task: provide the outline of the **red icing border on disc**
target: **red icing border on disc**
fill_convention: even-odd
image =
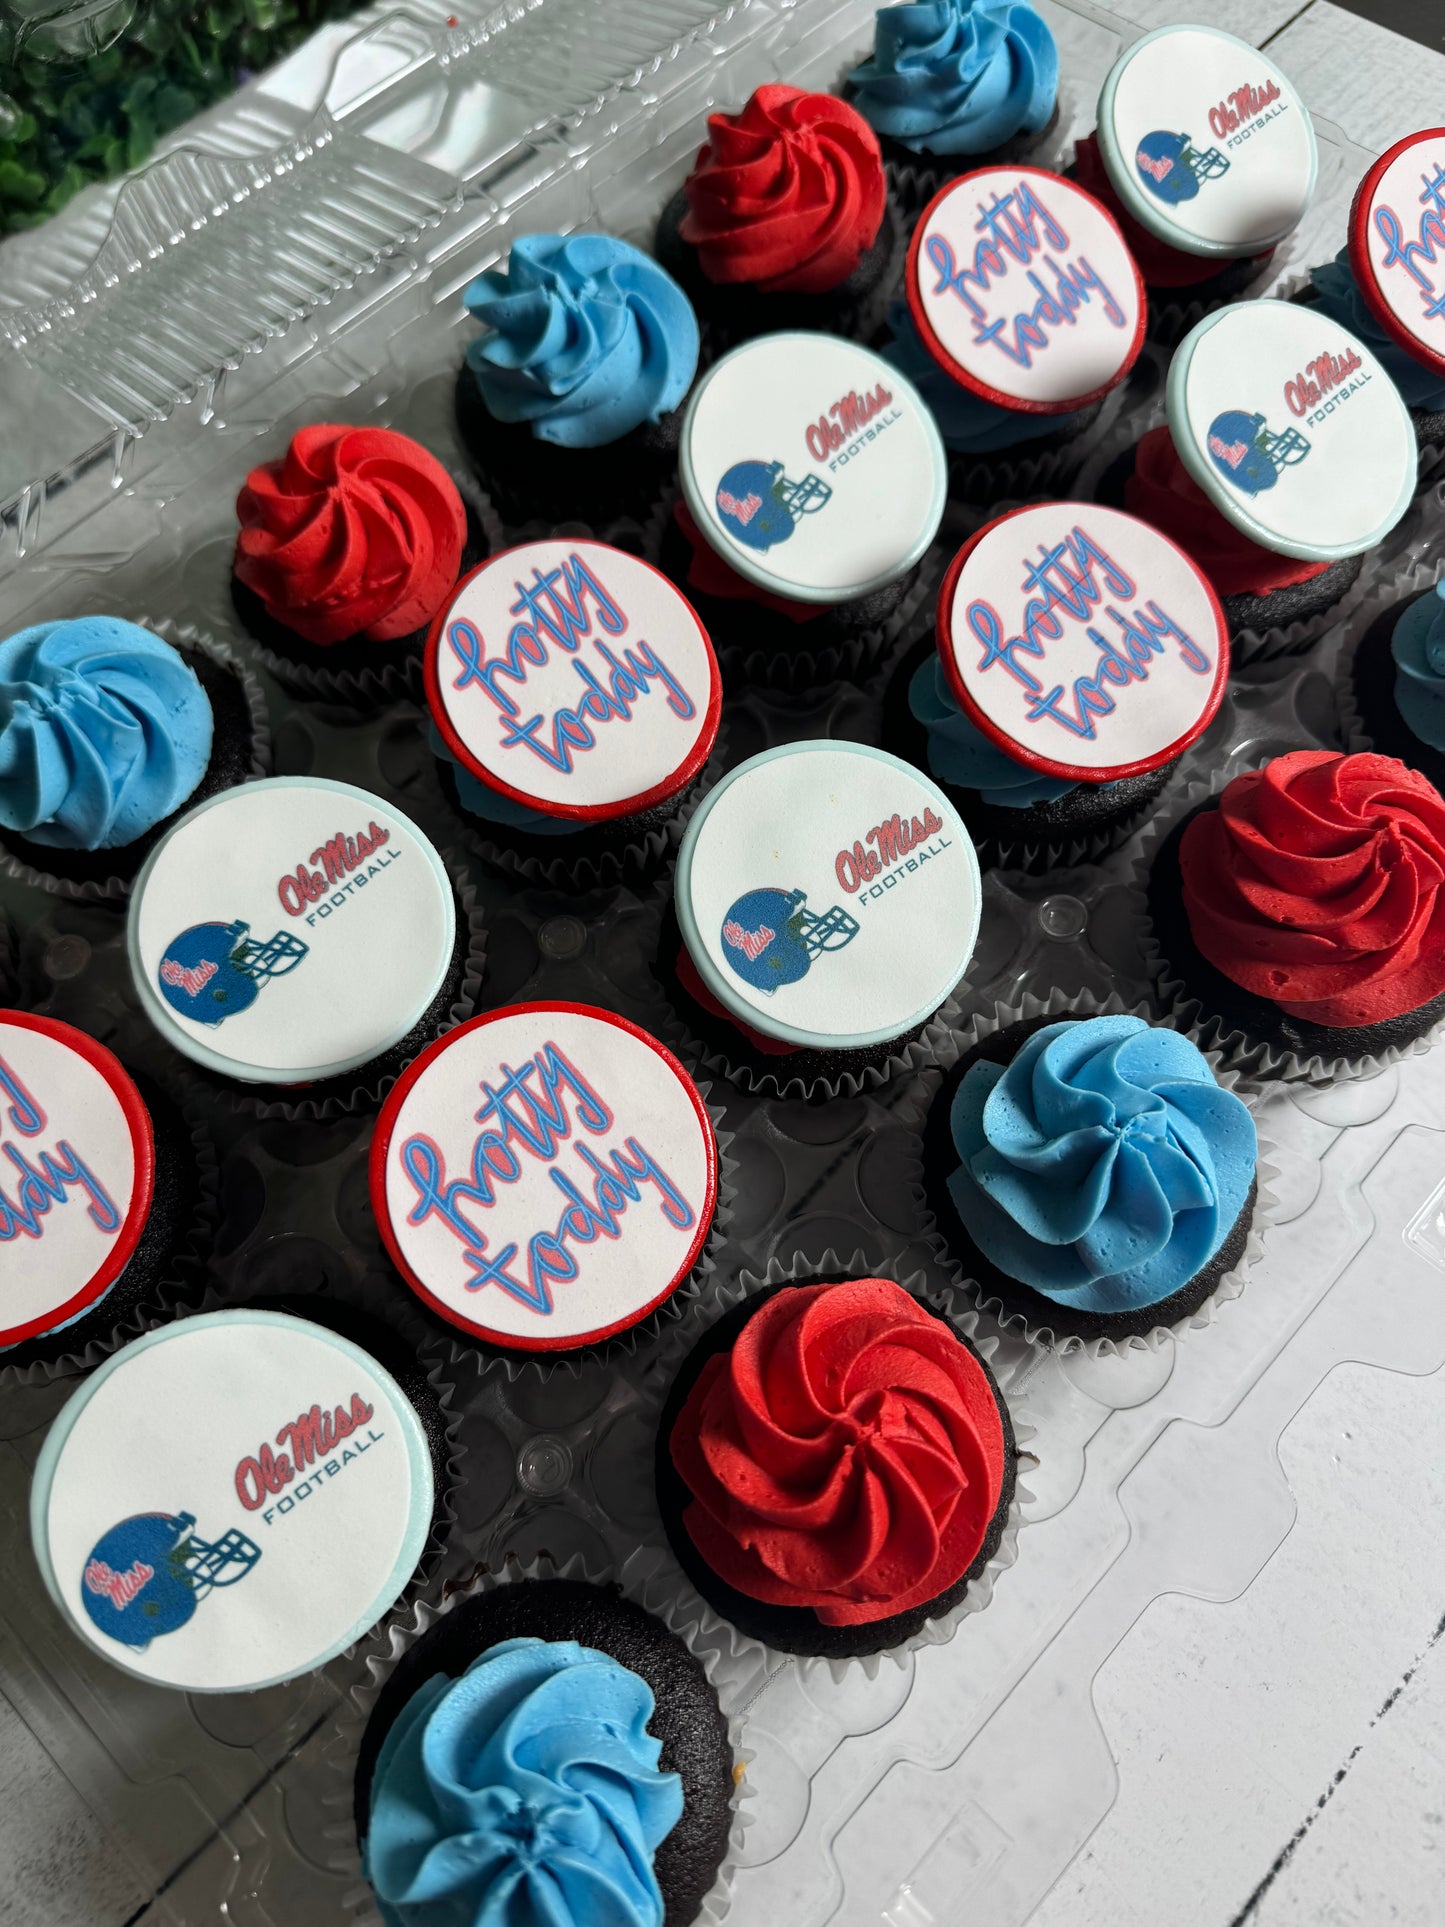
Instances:
[[[1386,301],[1375,278],[1367,241],[1368,223],[1375,192],[1388,169],[1415,144],[1436,139],[1445,146],[1445,126],[1420,130],[1395,143],[1370,166],[1355,193],[1348,218],[1348,252],[1351,271],[1373,315],[1391,339],[1414,359],[1440,373],[1445,373],[1445,351],[1435,353],[1404,326]],[[1442,273],[1445,273],[1445,250],[1442,250]]]

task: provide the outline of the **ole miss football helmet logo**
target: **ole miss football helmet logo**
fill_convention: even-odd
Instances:
[[[1137,173],[1145,188],[1157,198],[1169,205],[1177,205],[1197,197],[1202,182],[1218,178],[1228,171],[1230,163],[1216,147],[1196,151],[1187,134],[1158,130],[1145,135],[1140,141],[1135,156]]]
[[[820,511],[831,498],[832,490],[820,477],[811,473],[798,482],[785,477],[781,461],[744,460],[727,469],[716,490],[715,503],[719,520],[734,537],[753,550],[764,551],[790,537],[800,516]]]
[[[1245,494],[1254,496],[1274,486],[1283,467],[1297,464],[1309,454],[1311,444],[1295,427],[1276,433],[1268,428],[1263,414],[1229,409],[1217,416],[1211,424],[1206,441],[1210,458],[1220,475]]]
[[[722,924],[723,952],[733,970],[750,985],[769,994],[806,976],[814,958],[825,952],[843,948],[858,934],[859,924],[838,905],[818,915],[806,908],[804,891],[761,888],[747,892],[733,904]]]
[[[196,1537],[194,1515],[184,1512],[174,1515],[155,1513],[132,1516],[109,1529],[97,1542],[82,1572],[81,1595],[88,1616],[101,1633],[137,1651],[144,1651],[155,1637],[176,1631],[192,1619],[199,1603],[214,1589],[236,1584],[251,1572],[261,1556],[261,1548],[234,1528],[212,1543]]]
[[[296,968],[308,954],[308,947],[289,933],[278,931],[267,941],[252,939],[245,921],[213,922],[191,926],[170,942],[158,967],[157,980],[162,997],[173,1010],[200,1023],[216,1026],[254,1004],[261,985]]]

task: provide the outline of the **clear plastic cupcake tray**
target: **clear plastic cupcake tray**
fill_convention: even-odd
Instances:
[[[308,420],[384,421],[458,464],[450,392],[466,332],[457,291],[522,231],[594,224],[641,240],[698,146],[705,112],[772,78],[834,87],[871,38],[870,1],[523,0],[489,15],[440,3],[363,25],[307,99],[306,75],[280,98],[253,87],[201,128],[206,150],[181,150],[6,252],[0,312],[0,619],[4,626],[88,610],[162,616],[226,637],[234,494],[246,471]],[[1417,1374],[1445,1361],[1445,1088],[1418,1057],[1370,1078],[1257,1092],[1277,1164],[1275,1221],[1246,1290],[1202,1330],[1112,1356],[1056,1355],[1003,1335],[993,1355],[1027,1454],[1018,1559],[950,1641],[841,1676],[723,1640],[717,1662],[728,1714],[741,1719],[752,1793],[732,1903],[738,1920],[1019,1927],[1113,1804],[1117,1771],[1089,1692],[1092,1675],[1149,1601],[1169,1591],[1223,1600],[1245,1589],[1291,1526],[1293,1504],[1274,1449],[1282,1432],[1335,1364],[1351,1358]],[[7,1389],[0,1398],[0,1555],[6,1694],[153,1901],[148,1918],[308,1925],[367,1913],[335,1750],[338,1713],[365,1670],[364,1652],[257,1696],[189,1698],[148,1688],[88,1656],[44,1598],[25,1531],[29,1471],[65,1384]],[[646,1341],[573,1369],[490,1363],[435,1339],[460,1420],[456,1517],[426,1597],[482,1562],[576,1557],[666,1585],[674,1573],[651,1506],[647,1423],[657,1346]],[[756,1100],[717,1085],[737,1191],[713,1287],[827,1253],[940,1278],[913,1187],[914,1125],[933,1088],[927,1074],[825,1105]],[[215,1111],[225,1215],[213,1280],[221,1297],[315,1292],[364,1305],[393,1291],[366,1197],[367,1120],[257,1123],[231,1105]],[[1129,850],[1104,865],[1038,880],[991,875],[967,1009],[1082,991],[1135,1003],[1147,989],[1128,898]],[[476,877],[489,922],[487,1005],[533,996],[596,1001],[648,1024],[658,888],[565,897]],[[129,992],[117,911],[3,885],[19,938],[22,1002],[85,1027],[140,1064],[158,1058]],[[271,687],[278,772],[334,775],[396,797],[445,844],[452,839],[414,710],[364,721],[289,702]],[[1246,667],[1176,781],[1338,738],[1332,633],[1303,655]],[[809,697],[740,695],[727,705],[730,758],[808,735],[877,739],[877,691],[840,684]],[[1097,8],[1044,3],[1066,72],[1056,155],[1089,128],[1102,74],[1138,28]],[[1322,125],[1320,187],[1304,227],[1276,261],[1276,283],[1336,251],[1366,155]],[[1427,561],[1442,503],[1424,492],[1368,573],[1372,592]],[[1146,350],[1108,434],[1129,440],[1157,417],[1165,355]],[[1371,1315],[1388,1264],[1392,1316]]]

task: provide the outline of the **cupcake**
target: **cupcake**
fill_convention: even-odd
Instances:
[[[731,772],[703,802],[684,836],[675,874],[672,915],[663,920],[656,970],[685,1052],[750,1088],[821,1097],[854,1092],[929,1057],[928,1031],[965,974],[977,938],[981,897],[974,846],[952,805],[935,783],[893,756],[853,742],[805,741],[763,753]]]
[[[1107,75],[1098,106],[1098,130],[1077,143],[1072,173],[1117,219],[1149,291],[1152,329],[1172,340],[1204,312],[1236,298],[1271,269],[1275,249],[1295,229],[1311,202],[1317,170],[1317,149],[1310,115],[1289,79],[1254,45],[1207,25],[1180,25],[1156,30],[1129,45]]]
[[[779,1286],[753,1294],[711,1326],[685,1359],[666,1398],[655,1455],[658,1501],[673,1552],[699,1593],[742,1633],[780,1651],[834,1659],[862,1657],[900,1646],[959,1607],[999,1547],[1014,1490],[1015,1445],[1007,1407],[982,1357],[942,1316],[886,1277]]]
[[[485,332],[469,345],[457,384],[457,425],[490,496],[510,521],[582,519],[600,525],[622,515],[641,516],[675,475],[681,408],[698,367],[699,331],[690,300],[653,258],[612,235],[586,234],[521,236],[512,244],[506,269],[485,271],[464,290],[465,307]]]
[[[1198,563],[1221,599],[1238,659],[1305,646],[1339,613],[1341,599],[1360,576],[1366,553],[1392,530],[1412,500],[1416,468],[1415,439],[1397,391],[1367,347],[1322,314],[1286,302],[1262,301],[1229,306],[1201,320],[1174,353],[1168,380],[1168,426],[1151,430],[1104,471],[1095,494],[1162,531]]]
[[[1130,517],[1079,503],[1051,503],[1020,509],[987,525],[954,558],[940,593],[936,638],[925,639],[896,665],[884,694],[884,744],[938,781],[966,824],[982,862],[1039,871],[1102,855],[1119,844],[1156,801],[1185,748],[1205,731],[1222,698],[1229,667],[1227,631],[1217,599],[1197,565],[1159,533]]]
[[[407,1398],[381,1365],[344,1337],[279,1312],[237,1309],[183,1319],[134,1341],[83,1381],[50,1428],[36,1464],[31,1491],[31,1541],[46,1589],[69,1629],[96,1656],[148,1683],[189,1692],[252,1692],[313,1671],[350,1647],[387,1613],[410,1581],[431,1526],[433,1485],[425,1433]]]
[[[695,1294],[717,1205],[717,1149],[713,1127],[697,1087],[668,1050],[622,1017],[582,1005],[540,1003],[514,1006],[473,1019],[437,1042],[404,1072],[386,1099],[373,1136],[370,1168],[373,1211],[392,1261],[421,1302],[453,1328],[509,1352],[540,1354],[578,1350],[637,1328],[677,1293]]]
[[[1256,1061],[1270,1074],[1316,1074],[1315,1066],[1356,1068],[1397,1056],[1427,1035],[1445,1008],[1445,801],[1426,778],[1387,756],[1310,750],[1287,754],[1235,778],[1171,829],[1150,861],[1146,887],[1155,967],[1174,1006],[1198,1008],[1198,1020],[1235,1062]]]
[[[236,500],[240,529],[233,567],[232,597],[237,617],[276,679],[294,693],[342,701],[417,693],[421,647],[432,619],[462,572],[483,558],[491,545],[478,514],[467,509],[455,481],[430,453],[389,428],[317,425],[298,430],[282,459],[253,468]]]
[[[4,1119],[5,1161],[0,1167],[0,1244],[4,1245],[5,1304],[0,1332],[0,1374],[55,1371],[65,1359],[93,1358],[195,1290],[215,1219],[215,1158],[209,1144],[151,1079],[135,1080],[108,1049],[65,1023],[15,1010],[0,1010],[0,1119]]]
[[[1035,152],[1058,123],[1058,51],[1048,26],[1027,0],[914,0],[913,4],[888,6],[877,12],[873,56],[850,73],[850,98],[877,134],[889,175],[907,212],[919,211],[945,182],[971,169],[1020,161]]]
[[[1202,1052],[1180,1032],[1123,1014],[1010,1021],[966,1052],[931,1106],[925,1130],[925,1187],[947,1253],[1003,1323],[1022,1322],[1029,1336],[1051,1334],[1054,1343],[1145,1337],[1191,1318],[1242,1260],[1255,1207],[1257,1147],[1252,1113],[1232,1091],[1221,1087]]]
[[[226,650],[193,636],[173,645],[151,630],[116,617],[96,615],[37,624],[0,641],[0,840],[13,873],[56,893],[74,896],[123,896],[152,847],[181,811],[265,772],[271,744],[259,690]]]
[[[747,343],[714,365],[696,387],[685,418],[680,455],[682,498],[664,525],[659,561],[707,627],[728,676],[797,688],[853,672],[876,658],[918,604],[921,565],[941,521],[945,496],[945,458],[932,418],[912,386],[881,358],[849,341],[786,332]]]
[[[376,795],[324,779],[296,777],[250,785],[187,815],[159,842],[136,885],[127,932],[131,976],[142,1009],[166,1043],[197,1065],[213,1091],[247,1086],[255,1103],[319,1112],[375,1100],[406,1063],[471,1008],[480,977],[480,929],[473,929],[440,856],[410,819]]]
[[[761,85],[738,114],[708,116],[708,137],[686,182],[665,208],[656,234],[656,256],[690,298],[714,349],[775,330],[809,330],[866,341],[876,332],[897,278],[903,250],[903,228],[889,197],[878,137],[858,110],[831,96],[773,83]]]
[[[1386,756],[1398,758],[1439,789],[1445,785],[1445,584],[1444,580],[1431,589],[1389,601],[1364,631],[1348,663],[1350,694],[1368,745]]]
[[[709,639],[685,598],[651,565],[598,541],[553,538],[509,549],[466,577],[435,620],[425,656],[426,692],[443,790],[487,862],[519,877],[577,886],[647,869],[672,848],[711,773],[721,707],[721,679]]]
[[[1398,338],[1383,324],[1377,306],[1366,299],[1362,283],[1355,272],[1350,248],[1344,248],[1330,261],[1311,270],[1307,287],[1293,297],[1298,303],[1324,313],[1366,345],[1395,386],[1405,404],[1421,451],[1445,442],[1445,353],[1435,362],[1428,360],[1425,343],[1402,346]]]
[[[361,1741],[354,1785],[354,1813],[365,1869],[386,1927],[442,1927],[449,1921],[626,1922],[629,1927],[686,1927],[698,1918],[728,1854],[735,1780],[732,1746],[716,1694],[688,1647],[651,1614],[609,1588],[568,1579],[515,1580],[451,1595],[434,1623],[402,1652],[386,1676]]]
[[[885,358],[914,382],[936,420],[948,454],[950,495],[960,500],[992,503],[1005,493],[1045,487],[1082,459],[1081,433],[1098,418],[1105,397],[1125,379],[1137,358],[1144,336],[1144,298],[1137,270],[1112,215],[1082,189],[1056,175],[1018,164],[983,168],[943,186],[913,229],[904,280],[905,302],[894,306]]]

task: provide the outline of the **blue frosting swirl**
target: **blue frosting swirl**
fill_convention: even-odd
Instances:
[[[849,75],[856,90],[855,104],[877,132],[908,148],[942,156],[972,156],[986,153],[1019,135],[1039,132],[1048,124],[1056,102],[1059,74],[1058,52],[1049,28],[1027,0],[923,0],[918,4],[890,6],[877,13],[873,57]]]
[[[942,369],[927,350],[905,302],[893,302],[888,317],[892,339],[880,353],[914,384],[935,420],[946,447],[959,454],[989,454],[1070,428],[1080,418],[1076,413],[1050,415],[1005,408],[985,400],[957,382]]]
[[[655,1702],[646,1682],[607,1656],[573,1642],[517,1638],[490,1647],[455,1681],[439,1674],[414,1694],[387,1735],[375,1766],[364,1858],[387,1927],[623,1927],[661,1927],[665,1907],[653,1869],[653,1856],[684,1811],[680,1776],[657,1770],[661,1743],[646,1730]]]
[[[928,733],[928,762],[931,775],[943,782],[978,791],[984,803],[1018,809],[1055,800],[1077,786],[1030,769],[988,740],[960,710],[951,691],[942,663],[935,653],[919,665],[910,681],[908,695],[911,712]]]
[[[1390,642],[1396,668],[1395,701],[1400,714],[1415,737],[1437,750],[1445,751],[1445,581],[1412,602],[1397,621]]]
[[[562,837],[574,833],[584,826],[579,821],[551,815],[523,804],[489,787],[456,760],[433,723],[429,729],[429,745],[433,753],[449,765],[459,801],[469,813],[483,820],[537,835]]]
[[[1220,1088],[1199,1049],[1179,1033],[1124,1015],[1053,1023],[1032,1034],[1008,1066],[975,1061],[957,1089],[949,1121],[960,1165],[948,1179],[950,1194],[974,1243],[1001,1271],[1059,1303],[1091,1312],[1121,1312],[1156,1303],[1187,1285],[1218,1251],[1248,1199],[1256,1166],[1256,1133],[1250,1112],[1235,1095]]]
[[[676,408],[691,386],[699,355],[699,327],[687,295],[655,261],[627,243],[603,234],[522,236],[513,244],[506,270],[487,270],[464,290],[465,306],[488,331],[468,347],[467,358],[489,412],[501,423],[530,422],[535,437],[569,448],[601,447]]]
[[[1342,249],[1332,262],[1312,269],[1310,280],[1318,299],[1314,305],[1362,341],[1382,364],[1408,407],[1433,411],[1445,408],[1445,377],[1411,356],[1383,327],[1362,294],[1349,262],[1347,249]]]
[[[180,807],[199,784],[210,759],[213,730],[211,707],[199,680],[175,649],[152,632],[116,617],[90,616],[37,624],[0,641],[0,825],[46,847],[96,850],[129,845]]]

